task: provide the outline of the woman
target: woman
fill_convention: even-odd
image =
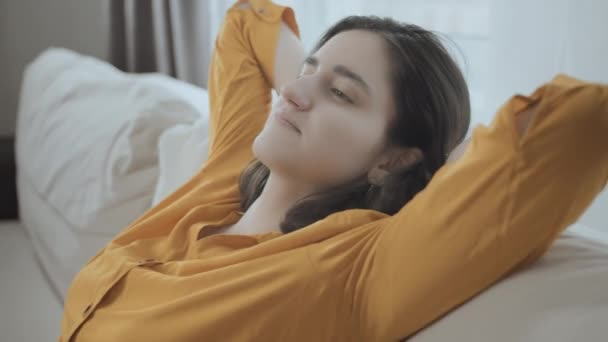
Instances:
[[[457,148],[446,165],[446,156],[464,138],[469,122],[468,93],[461,73],[433,34],[419,28],[379,18],[356,17],[343,20],[329,30],[308,58],[297,42],[298,28],[291,10],[263,0],[238,2],[230,9],[216,41],[209,83],[211,106],[211,143],[208,161],[191,180],[128,227],[90,261],[75,278],[67,296],[60,341],[391,341],[408,337],[511,272],[538,259],[562,230],[575,221],[605,185],[608,174],[608,99],[608,88],[560,76],[528,97],[514,96],[498,113],[491,127],[477,127],[470,145]],[[271,87],[280,90],[280,100],[271,112]]]

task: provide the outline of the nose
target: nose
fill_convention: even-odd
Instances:
[[[309,111],[312,105],[312,101],[310,96],[310,92],[306,92],[306,85],[303,83],[301,78],[289,82],[285,84],[281,87],[280,94],[283,99],[297,110],[300,111]]]

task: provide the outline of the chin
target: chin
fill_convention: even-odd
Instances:
[[[298,159],[292,148],[286,148],[286,144],[281,144],[266,138],[269,137],[259,137],[254,140],[252,149],[254,157],[267,167],[273,172],[276,172],[293,175],[298,172]]]
[[[276,155],[278,151],[274,151],[271,141],[268,141],[267,137],[260,134],[255,139],[252,146],[252,149],[254,157],[265,165],[268,166],[276,163],[277,156]]]
[[[265,163],[273,153],[272,152],[272,142],[268,141],[268,137],[263,135],[261,132],[254,140],[252,146],[252,151],[255,158]]]

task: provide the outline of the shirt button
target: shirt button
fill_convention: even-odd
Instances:
[[[90,304],[88,305],[87,305],[83,312],[83,316],[86,316],[90,311],[92,307],[92,305]]]

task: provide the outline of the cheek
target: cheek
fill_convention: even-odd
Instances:
[[[312,150],[317,151],[318,163],[327,165],[328,170],[338,170],[349,173],[357,173],[367,169],[370,163],[377,157],[382,136],[383,130],[379,122],[365,118],[353,118],[331,122],[328,120],[318,127],[318,133],[312,140]]]
[[[252,147],[255,157],[270,168],[272,172],[281,172],[303,180],[325,186],[339,184],[359,176],[368,171],[371,164],[377,157],[382,139],[383,129],[382,123],[367,117],[352,117],[359,114],[332,112],[332,114],[316,115],[312,112],[302,136],[294,135],[281,126],[271,124],[266,126],[255,139]]]

